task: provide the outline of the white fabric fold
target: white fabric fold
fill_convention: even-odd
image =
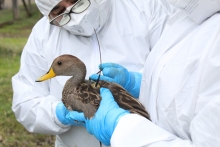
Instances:
[[[189,17],[190,18],[194,21],[199,24],[201,23],[208,18],[217,12],[220,11],[220,1],[218,0],[168,0],[168,2],[174,6],[179,8],[186,12],[186,13]]]

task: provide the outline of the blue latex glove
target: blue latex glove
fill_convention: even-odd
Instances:
[[[56,113],[57,117],[62,124],[67,125],[83,126],[85,126],[85,124],[84,119],[85,121],[84,115],[81,111],[81,113],[76,111],[70,111],[66,108],[62,102],[60,102],[56,107]]]
[[[103,74],[103,75],[100,76],[100,80],[102,80],[110,82],[114,82],[120,85],[125,89],[133,96],[136,98],[140,97],[139,96],[141,82],[142,76],[140,73],[134,72],[130,72],[125,68],[122,66],[118,64],[112,63],[104,63],[99,65],[99,69],[102,70]],[[97,80],[99,75],[98,74],[94,74],[90,76],[90,79],[95,81]]]
[[[110,140],[116,126],[119,120],[122,116],[127,114],[130,113],[130,112],[119,107],[117,103],[115,101],[113,96],[109,90],[105,88],[101,88],[100,91],[101,96],[102,98],[101,103],[95,115],[92,119],[88,120],[85,119],[86,124],[86,128],[89,133],[94,135],[97,139],[107,146],[110,145]]]

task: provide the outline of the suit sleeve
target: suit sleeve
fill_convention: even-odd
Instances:
[[[49,88],[50,81],[46,81],[41,83],[34,82],[38,77],[46,73],[48,69],[47,65],[48,65],[47,61],[44,55],[42,54],[44,45],[48,33],[42,29],[48,30],[49,25],[45,26],[46,22],[45,23],[46,19],[43,18],[33,29],[28,41],[23,50],[21,58],[20,69],[16,75],[12,77],[13,97],[12,109],[16,117],[17,121],[21,123],[28,131],[37,133],[48,134],[59,134],[66,131],[70,128],[61,124],[58,120],[55,114],[55,110],[56,106],[59,102],[58,98],[56,98],[49,93],[50,89]]]
[[[220,99],[216,98],[206,105],[203,110],[201,110],[199,114],[193,119],[190,126],[190,130],[191,140],[185,140],[180,138],[158,126],[154,124],[148,120],[136,114],[131,114],[123,116],[116,127],[111,139],[111,143],[112,147],[122,146],[131,147],[139,146],[150,147],[209,147],[214,147],[220,145],[220,124]]]

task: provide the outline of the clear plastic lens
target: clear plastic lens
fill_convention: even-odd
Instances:
[[[75,4],[77,5],[73,6],[72,11],[74,13],[80,13],[84,11],[89,7],[90,3],[90,1],[88,0],[81,0],[77,3]]]
[[[69,22],[70,18],[71,19],[68,13],[67,13],[57,16],[53,21],[52,19],[52,24],[56,25],[57,26],[62,26]]]
[[[59,20],[59,25],[62,26],[69,22],[70,18],[71,17],[67,14],[63,14],[65,15],[62,15],[62,17],[60,21]]]

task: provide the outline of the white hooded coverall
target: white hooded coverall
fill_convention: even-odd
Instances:
[[[152,122],[133,114],[123,116],[116,127],[111,140],[111,145],[119,147],[181,147],[220,147],[220,12],[220,4],[218,0],[197,0],[199,9],[196,17],[188,14],[181,9],[171,16],[166,25],[165,30],[147,58],[144,68],[140,96],[140,100],[145,106],[151,117]],[[203,13],[209,14],[209,16],[201,15]],[[208,13],[209,9],[212,13]]]
[[[86,65],[87,69],[87,78],[92,74],[98,71],[98,65],[100,64],[98,43],[95,35],[88,37],[76,36],[61,28],[50,25],[47,17],[44,17],[35,25],[29,38],[27,43],[24,48],[21,58],[21,63],[19,72],[12,78],[13,90],[14,91],[12,108],[15,114],[16,118],[28,131],[43,134],[52,134],[56,135],[56,147],[99,147],[99,141],[95,139],[95,137],[87,133],[86,129],[81,127],[62,125],[57,118],[55,112],[56,106],[61,100],[62,89],[66,81],[69,77],[56,77],[50,80],[40,83],[34,81],[48,71],[53,60],[58,56],[64,54],[71,54],[76,56],[82,60]],[[101,46],[102,62],[112,62],[120,64],[132,71],[141,71],[150,50],[159,38],[172,9],[164,1],[160,2],[153,0],[111,0],[110,4],[111,12],[105,26],[98,32],[98,36]]]

